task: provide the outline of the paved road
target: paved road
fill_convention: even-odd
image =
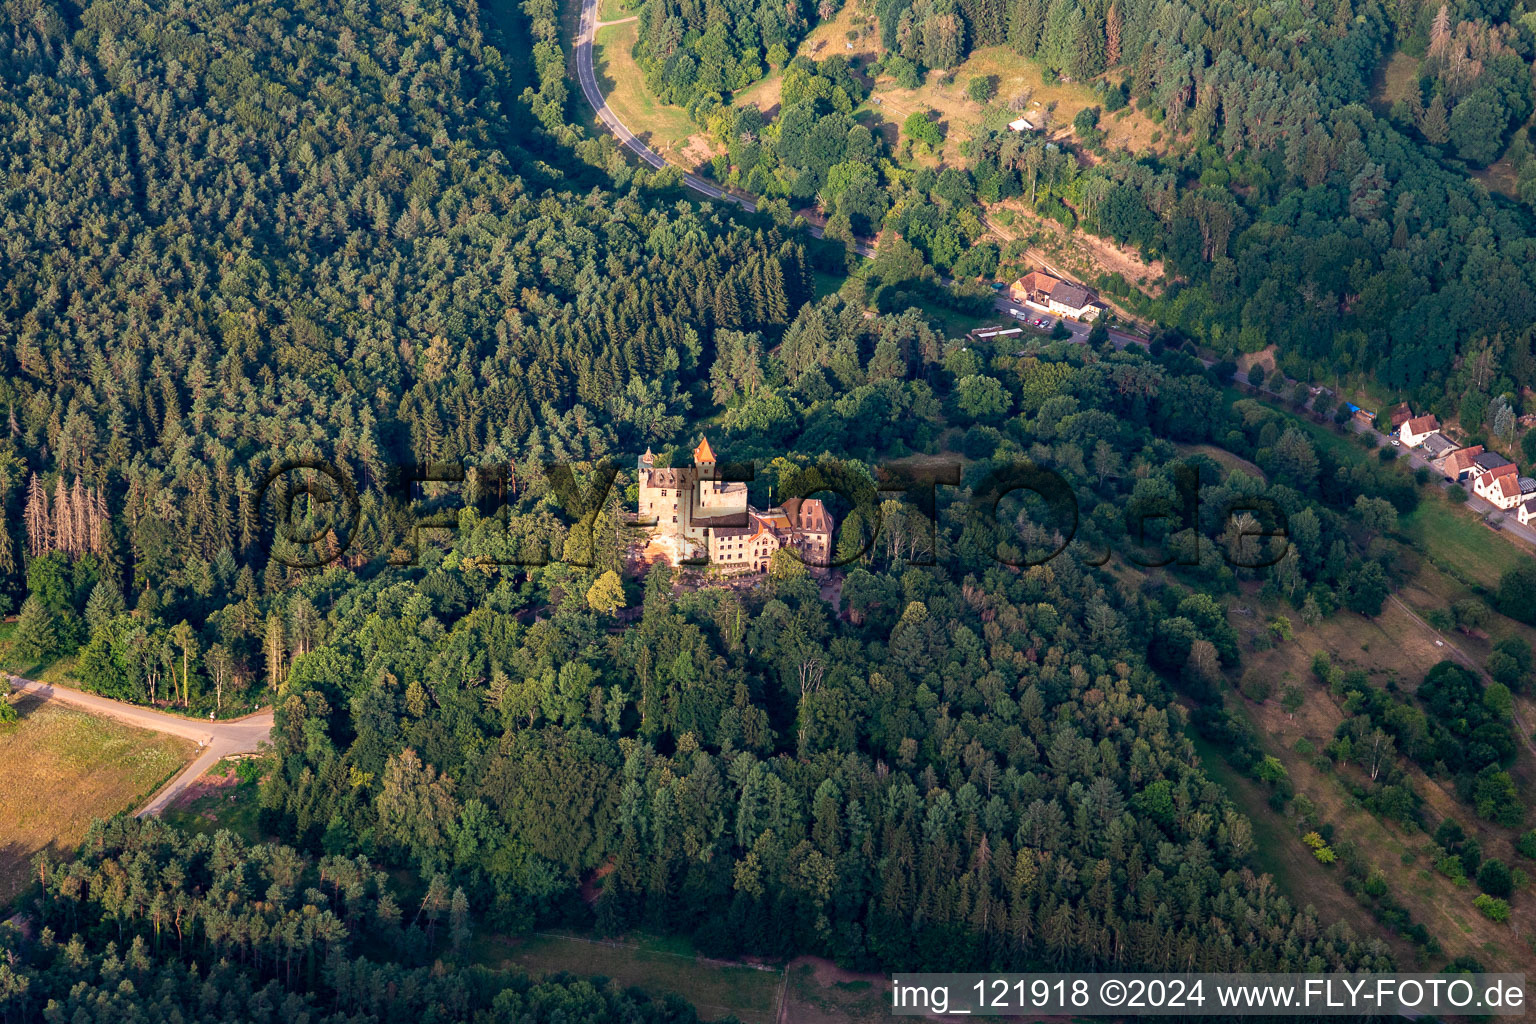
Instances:
[[[1070,340],[1075,343],[1086,343],[1092,324],[1062,318],[1016,303],[1004,293],[998,295],[993,304],[997,310],[1015,320],[1023,319],[1022,323],[1044,318],[1049,322],[1059,320],[1071,334]],[[1131,344],[1147,346],[1148,339],[1110,327],[1109,332],[1110,340],[1114,347],[1122,350]]]
[[[598,85],[593,64],[593,51],[596,31],[600,27],[597,10],[597,0],[583,0],[578,35],[575,46],[575,57],[579,82],[583,93],[603,124],[621,143],[654,168],[663,170],[668,163],[627,128],[607,105]],[[750,212],[758,209],[752,200],[728,193],[692,173],[684,172],[683,177],[688,187],[710,198],[734,202]]]
[[[579,28],[574,50],[577,75],[582,92],[602,123],[623,145],[652,167],[659,170],[668,166],[668,162],[625,126],[608,105],[599,87],[594,67],[594,47],[596,31],[605,23],[598,22],[598,0],[583,0]],[[735,203],[751,213],[758,209],[754,199],[726,191],[693,173],[682,170],[683,182],[691,189],[709,198]],[[875,251],[868,244],[858,243],[852,247],[862,256],[872,257]],[[809,222],[805,227],[815,238],[823,237],[823,229],[818,225]]]
[[[140,817],[157,815],[193,782],[220,760],[229,755],[255,752],[269,737],[273,724],[273,712],[269,710],[239,719],[215,722],[186,718],[116,701],[77,690],[12,676],[8,682],[19,692],[37,695],[46,700],[57,700],[137,727],[192,740],[200,745],[199,755],[180,773],[135,814]]]

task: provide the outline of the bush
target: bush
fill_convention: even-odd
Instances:
[[[971,78],[967,86],[967,94],[969,98],[978,103],[985,103],[989,101],[996,95],[997,87],[997,80],[995,76],[984,75]]]
[[[1505,864],[1497,858],[1489,858],[1483,862],[1478,870],[1476,878],[1478,886],[1483,892],[1496,897],[1507,897],[1511,895],[1514,887],[1511,872]]]
[[[1501,578],[1497,593],[1497,606],[1502,613],[1529,625],[1536,625],[1536,564],[1527,559],[1505,572]]]
[[[1489,919],[1498,923],[1507,922],[1510,916],[1510,906],[1507,901],[1489,896],[1485,894],[1474,898],[1474,906]]]
[[[1252,668],[1244,674],[1239,684],[1240,691],[1246,698],[1257,703],[1263,703],[1273,694],[1273,681],[1268,672],[1257,668]]]

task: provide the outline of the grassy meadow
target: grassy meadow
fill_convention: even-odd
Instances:
[[[654,995],[670,992],[689,1000],[706,1020],[732,1015],[746,1024],[775,1024],[783,972],[697,959],[684,941],[644,938],[634,942],[603,942],[571,935],[540,933],[514,942],[498,939],[482,940],[478,952],[480,961],[495,967],[516,966],[536,977],[563,972],[611,978],[622,987],[636,986]]]
[[[134,810],[186,763],[196,746],[191,741],[145,731],[57,704],[24,697],[15,701],[21,719],[15,724],[0,725],[0,763],[6,767],[5,785],[0,786],[0,907],[10,902],[25,885],[32,856],[46,848],[65,853],[78,844],[92,820]]]

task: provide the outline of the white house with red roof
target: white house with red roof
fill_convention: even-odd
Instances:
[[[1405,420],[1399,428],[1399,437],[1403,444],[1409,447],[1416,447],[1422,443],[1439,429],[1438,420],[1432,415],[1415,417]]]

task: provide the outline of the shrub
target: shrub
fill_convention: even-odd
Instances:
[[[1466,883],[1466,877],[1464,867],[1460,858],[1452,855],[1447,855],[1438,859],[1435,864],[1436,870],[1459,885]]]
[[[1483,862],[1478,870],[1476,879],[1478,886],[1484,893],[1496,897],[1509,897],[1513,891],[1513,881],[1510,870],[1499,858],[1489,858]]]
[[[1497,923],[1502,923],[1508,921],[1510,914],[1510,906],[1507,901],[1484,894],[1476,897],[1473,902],[1475,907],[1487,918]]]

